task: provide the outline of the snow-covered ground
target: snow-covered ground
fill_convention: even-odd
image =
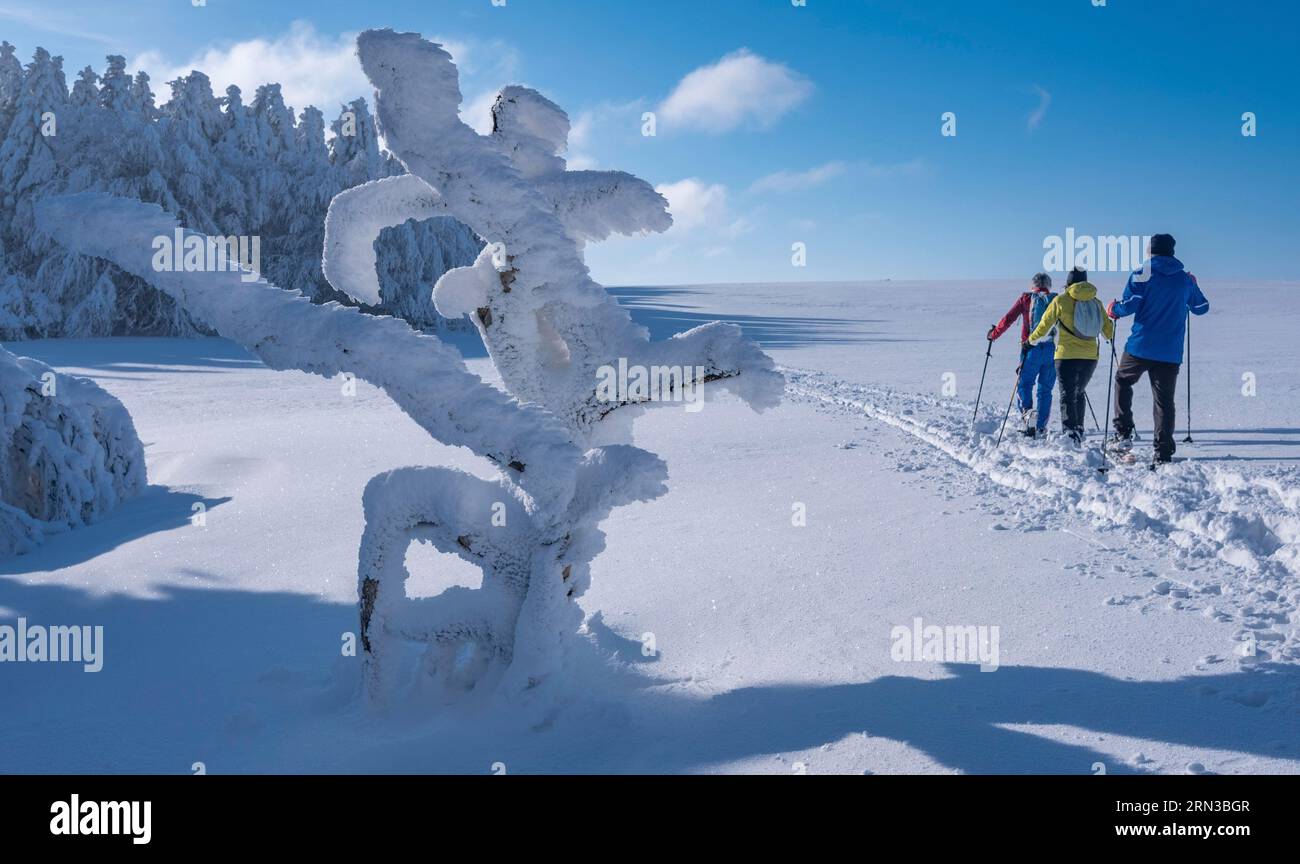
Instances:
[[[788,370],[788,400],[761,416],[726,396],[696,412],[662,407],[637,420],[635,443],[662,456],[671,470],[667,496],[615,510],[586,595],[589,645],[571,703],[540,729],[480,710],[368,712],[356,698],[360,660],[340,655],[344,634],[357,632],[356,575],[362,488],[375,473],[405,465],[453,465],[489,478],[491,469],[467,451],[440,446],[375,388],[268,369],[226,340],[117,339],[10,344],[10,349],[96,381],[128,406],[146,450],[150,488],[104,521],[54,538],[32,554],[0,560],[0,623],[104,625],[104,671],[67,664],[4,663],[0,771],[190,772],[198,761],[211,773],[296,771],[535,772],[1300,772],[1300,392],[1293,335],[1300,330],[1299,284],[1219,284],[1202,277],[1212,314],[1193,322],[1194,445],[1180,445],[1187,460],[1154,475],[1138,465],[1098,478],[1092,454],[1010,436],[997,451],[968,430],[987,331],[1021,287],[1011,282],[700,286],[616,291],[658,339],[716,317],[742,324]],[[925,625],[998,627],[998,667],[893,660],[893,627]],[[408,555],[413,593],[433,594],[478,572],[417,544]],[[1007,404],[1016,349],[1009,337],[995,346],[979,427],[993,430]],[[1099,416],[1105,410],[1105,362],[1089,390]],[[1150,395],[1139,385],[1136,414],[1149,441]],[[493,374],[486,359],[470,359],[473,372]],[[1119,287],[1099,278],[1103,298]]]

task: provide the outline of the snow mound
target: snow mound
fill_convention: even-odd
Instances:
[[[49,535],[95,522],[144,489],[146,482],[143,448],[127,411],[120,402],[90,380],[57,373],[44,363],[0,349],[0,544],[0,554],[19,554],[37,547]]]

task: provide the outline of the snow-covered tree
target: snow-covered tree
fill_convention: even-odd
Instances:
[[[133,276],[64,251],[33,229],[32,204],[46,195],[95,190],[157,203],[194,229],[213,234],[259,237],[263,269],[280,286],[298,289],[315,301],[357,302],[331,288],[320,271],[320,252],[327,203],[342,189],[402,171],[400,164],[379,149],[373,120],[363,99],[345,106],[332,126],[337,136],[327,143],[323,114],[309,105],[295,117],[274,83],[259,87],[247,106],[238,88],[227,88],[225,98],[215,97],[210,80],[198,70],[169,83],[171,99],[159,109],[146,71],[129,72],[123,56],[111,55],[102,74],[83,68],[68,94],[58,60],[41,49],[25,71],[6,42],[0,45],[0,293],[0,339],[111,334],[192,335],[203,330],[172,299]],[[473,261],[482,244],[469,228],[446,218],[394,227],[377,240],[384,294],[368,311],[399,316],[428,330],[459,325],[437,315],[427,290],[446,269]],[[102,307],[108,284],[115,286],[113,307]]]
[[[605,546],[599,524],[613,508],[663,494],[667,471],[659,457],[619,440],[628,430],[608,417],[637,409],[597,397],[597,368],[621,359],[698,368],[761,410],[779,399],[783,381],[768,358],[732,325],[710,324],[655,344],[587,273],[579,241],[668,228],[666,202],[641,180],[620,172],[567,172],[558,156],[569,128],[562,110],[533,91],[512,86],[501,93],[493,136],[481,136],[460,122],[457,72],[447,52],[416,35],[370,30],[357,39],[362,66],[376,88],[378,128],[405,170],[335,195],[326,221],[323,268],[335,288],[366,304],[382,297],[374,239],[386,229],[440,216],[463,222],[490,244],[471,265],[445,273],[436,286],[437,304],[472,310],[510,395],[470,374],[455,350],[393,318],[375,318],[339,305],[312,306],[301,295],[235,274],[154,272],[148,238],[173,231],[176,221],[156,206],[88,193],[44,200],[38,227],[84,254],[102,257],[159,288],[216,331],[249,347],[273,368],[295,368],[330,376],[346,371],[381,388],[438,441],[469,449],[498,467],[494,481],[441,467],[399,469],[372,479],[364,494],[366,525],[358,557],[358,597],[367,694],[379,706],[404,697],[403,645],[423,645],[416,692],[433,691],[441,701],[479,695],[529,707],[538,719],[571,678],[566,673],[583,614],[575,602],[589,585],[591,561]],[[405,593],[405,553],[411,542],[427,542],[482,569],[481,589],[451,588],[436,597],[410,600]]]
[[[6,41],[0,41],[0,112],[10,111],[16,105],[21,88],[23,74],[22,65],[15,55],[15,47]]]
[[[90,380],[59,374],[38,360],[20,357],[0,348],[0,554],[12,555],[30,551],[51,535],[94,522],[145,488],[144,450],[129,415],[121,403]]]

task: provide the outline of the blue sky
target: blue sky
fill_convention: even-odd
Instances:
[[[1049,0],[998,3],[969,0],[809,0],[803,8],[782,0],[510,0],[501,8],[486,0],[373,0],[367,3],[213,0],[196,9],[189,0],[42,3],[0,0],[0,31],[26,59],[37,44],[63,55],[68,73],[118,52],[151,73],[161,97],[166,77],[197,63],[220,84],[280,80],[295,108],[311,100],[333,117],[329,102],[366,94],[348,47],[350,33],[378,25],[418,31],[447,43],[461,64],[468,120],[479,118],[497,85],[520,82],[537,88],[568,110],[576,130],[569,149],[574,166],[627,169],[666,190],[679,224],[664,237],[615,239],[588,249],[595,277],[608,284],[903,278],[1025,277],[1042,266],[1044,238],[1072,229],[1087,235],[1174,233],[1181,256],[1200,276],[1294,279],[1300,181],[1296,60],[1300,29],[1296,3],[1204,0]],[[806,243],[807,267],[791,266],[791,243]],[[957,136],[940,135],[944,111],[957,115]],[[1242,113],[1257,115],[1258,135],[1242,136]],[[645,111],[656,112],[657,135],[640,134]]]

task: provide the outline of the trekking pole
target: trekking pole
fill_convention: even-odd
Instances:
[[[1111,342],[1111,350],[1110,369],[1107,380],[1106,428],[1102,430],[1101,448],[1102,464],[1097,471],[1104,474],[1108,472],[1106,448],[1107,437],[1109,433],[1111,401],[1111,391],[1114,380],[1114,371],[1116,355],[1115,345],[1119,335],[1118,326],[1118,321],[1115,321]]]
[[[1089,412],[1098,431],[1102,431],[1096,417],[1095,412],[1091,403],[1090,398],[1085,391],[1085,399]]]
[[[1191,381],[1191,371],[1192,367],[1191,363],[1190,308],[1187,313],[1187,325],[1186,323],[1187,340],[1187,434],[1183,441],[1185,443],[1194,443],[1191,430],[1192,422],[1191,412],[1192,404]]]
[[[1009,418],[1010,411],[1019,385],[1019,379],[1023,366],[1016,368],[1016,376],[1013,383],[1013,387],[1011,397],[1008,403],[1002,426],[999,433],[995,447],[999,446],[1004,434],[1006,424]]]
[[[987,343],[988,347],[986,352],[986,356],[976,401],[974,415],[972,421],[972,427],[973,429],[978,417],[978,411],[982,395],[982,391],[985,381],[988,366],[991,355],[991,351],[993,340],[989,339]]]

